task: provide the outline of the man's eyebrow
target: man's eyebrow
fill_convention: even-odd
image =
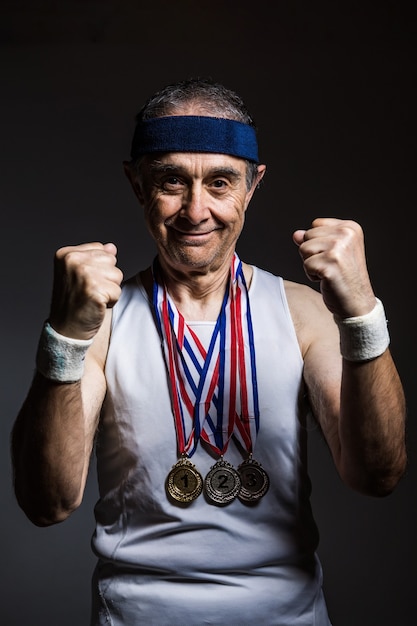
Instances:
[[[150,168],[152,172],[158,173],[173,172],[178,172],[181,168],[180,169],[177,165],[169,164],[165,164],[158,162],[155,161],[150,164]]]
[[[229,166],[229,167],[213,167],[210,173],[212,175],[218,175],[227,177],[237,179],[242,177],[242,173],[234,168]]]
[[[212,168],[211,168],[206,172],[205,176],[223,176],[237,180],[242,177],[242,173],[238,170],[232,167],[228,166],[217,166]],[[180,165],[167,163],[163,163],[155,161],[150,164],[150,168],[153,173],[161,174],[168,173],[177,173],[186,172],[187,170]]]

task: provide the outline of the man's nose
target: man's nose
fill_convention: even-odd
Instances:
[[[209,201],[209,194],[200,187],[191,186],[184,195],[181,211],[181,215],[189,220],[192,224],[197,224],[206,219],[210,216]]]

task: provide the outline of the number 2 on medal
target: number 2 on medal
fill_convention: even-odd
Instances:
[[[224,474],[218,476],[218,488],[223,489],[228,489],[228,476]]]

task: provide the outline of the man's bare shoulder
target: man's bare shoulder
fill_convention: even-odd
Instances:
[[[284,286],[289,306],[296,313],[302,315],[307,313],[306,307],[311,308],[310,307],[317,311],[318,313],[328,311],[324,304],[323,299],[319,291],[308,285],[284,279]],[[309,314],[314,313],[310,309]]]
[[[338,332],[332,315],[325,305],[322,297],[319,291],[305,284],[284,280],[284,287],[289,307],[298,338],[303,354],[307,350],[310,345],[319,338],[329,340],[333,342],[338,340]]]

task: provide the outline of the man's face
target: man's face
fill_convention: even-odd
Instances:
[[[244,160],[227,155],[194,153],[169,153],[156,157],[149,157],[143,165],[138,195],[144,207],[146,223],[151,234],[156,242],[162,265],[178,272],[196,271],[205,273],[229,264],[244,223],[245,212],[256,184],[248,191],[246,185],[246,164]]]

